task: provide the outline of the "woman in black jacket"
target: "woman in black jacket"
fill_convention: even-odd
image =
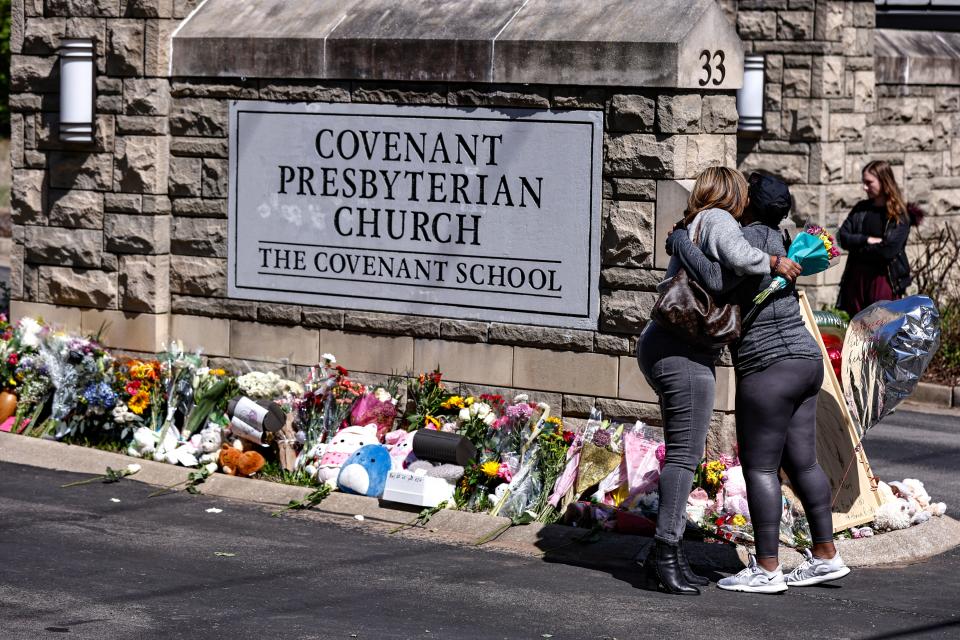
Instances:
[[[888,162],[874,161],[867,164],[862,171],[862,184],[868,198],[856,204],[840,228],[838,238],[840,246],[848,252],[847,262],[842,278],[837,306],[852,316],[877,301],[897,299],[903,295],[911,281],[905,247],[910,228],[910,221],[905,203]]]

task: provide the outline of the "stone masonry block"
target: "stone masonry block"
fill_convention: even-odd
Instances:
[[[227,263],[225,259],[207,257],[172,255],[170,261],[170,288],[173,293],[187,295],[225,297],[227,292]]]
[[[309,365],[316,364],[320,353],[318,331],[310,329],[236,321],[231,321],[230,332],[230,356],[236,358],[275,361],[287,361],[294,364]]]
[[[596,333],[595,340],[594,350],[599,353],[604,353],[614,355],[622,355],[632,353],[631,342],[630,337]]]
[[[178,98],[174,102],[170,115],[170,127],[173,135],[184,136],[219,137],[225,137],[227,133],[228,117],[228,102],[210,98]]]
[[[807,182],[808,176],[808,159],[806,155],[791,154],[753,153],[745,157],[738,168],[746,174],[759,170],[769,172],[780,177],[789,184],[801,184]]]
[[[708,167],[717,165],[732,166],[736,163],[736,146],[735,137],[716,134],[701,134],[688,137],[686,147],[685,177],[694,178],[702,171]]]
[[[25,230],[24,245],[26,249],[26,259],[29,263],[94,268],[99,268],[101,264],[103,237],[102,231],[92,230],[71,229],[58,227],[43,227],[27,226]]]
[[[815,23],[814,36],[817,40],[830,41],[841,41],[843,37],[844,27],[844,7],[842,2],[819,2],[815,14]],[[852,5],[867,5],[863,2],[856,2]],[[873,8],[871,5],[870,9],[872,12]]]
[[[343,328],[344,310],[312,307],[311,307],[302,307],[302,322],[304,326],[329,329],[338,329]]]
[[[39,269],[41,302],[59,305],[104,308],[117,308],[117,276],[100,270],[90,269],[77,269],[66,267],[44,266]]]
[[[100,192],[74,190],[70,191],[50,190],[48,197],[49,210],[48,219],[51,225],[62,227],[74,227],[90,229],[99,229],[103,228],[104,194]]]
[[[812,97],[839,97],[844,95],[844,58],[840,56],[814,56],[812,70],[811,93]]]
[[[117,138],[114,183],[114,191],[138,193],[166,194],[168,186],[168,149],[169,141],[168,137],[150,136],[126,136]]]
[[[612,131],[639,132],[653,131],[656,112],[656,102],[654,98],[640,95],[618,94],[612,97],[610,101],[609,122],[609,127]]]
[[[878,100],[877,109],[877,121],[886,124],[925,124],[933,122],[935,111],[935,99],[931,97],[907,96],[908,97],[882,98]]]
[[[20,93],[52,93],[59,90],[59,57],[54,55],[42,56],[12,55],[10,66],[10,88],[11,94]]]
[[[737,111],[735,95],[709,95],[703,97],[703,129],[705,133],[721,133],[736,134],[739,116]]]
[[[654,292],[640,291],[614,291],[601,297],[600,324],[602,330],[614,333],[639,334],[650,317],[650,313],[658,295]]]
[[[520,388],[596,396],[615,397],[617,392],[617,358],[603,354],[589,353],[578,353],[540,349],[518,347],[514,348],[513,372],[513,386]]]
[[[170,91],[169,82],[164,78],[126,78],[123,83],[124,114],[128,115],[141,116],[164,116],[169,114],[170,106]]]
[[[179,21],[166,19],[151,19],[146,21],[144,61],[145,73],[151,76],[166,76],[169,70],[171,44],[173,31],[177,28]]]
[[[336,355],[341,354],[344,359],[349,358],[351,371],[375,372],[382,373],[415,371],[414,354],[414,338],[409,336],[392,336],[370,335],[320,329],[320,352],[328,352]]]
[[[702,97],[695,94],[679,94],[675,95],[663,94],[658,97],[657,104],[657,120],[659,132],[668,133],[696,133],[700,131],[700,124],[702,113]]]
[[[227,203],[226,199],[179,197],[172,200],[172,210],[174,215],[179,216],[204,217],[227,217]]]
[[[169,163],[168,194],[176,196],[194,196],[199,197],[201,193],[201,166],[202,162],[201,158],[172,156]]]
[[[904,169],[906,177],[911,178],[932,178],[943,174],[944,158],[944,153],[939,151],[934,152],[911,152],[905,154]]]
[[[229,356],[230,321],[222,318],[208,318],[200,316],[179,314],[172,314],[170,318],[170,339],[182,341],[185,351],[195,351],[201,348],[205,355],[214,356]]]
[[[140,116],[128,116],[120,115],[116,117],[116,130],[118,134],[125,135],[147,135],[166,136],[169,131],[168,120],[166,117]]]
[[[142,196],[139,194],[122,194],[106,193],[104,196],[104,210],[117,213],[140,213],[142,209]]]
[[[178,137],[171,138],[170,150],[173,155],[182,156],[193,156],[223,158],[227,158],[227,138]]]
[[[145,37],[144,23],[139,20],[115,20],[109,26],[106,59],[107,74],[115,76],[142,76],[144,72],[144,55]]]
[[[41,170],[33,170],[17,169],[12,171],[12,181],[10,199],[11,213],[16,224],[46,224],[46,216],[44,204],[45,196],[45,172]]]
[[[650,202],[634,202],[604,201],[604,226],[602,236],[602,263],[630,267],[650,266],[652,258],[653,244],[654,204]]]
[[[121,256],[119,275],[120,308],[127,311],[155,313],[164,313],[169,311],[170,301],[169,275],[170,255],[156,256]]]
[[[226,257],[226,243],[227,221],[222,219],[174,217],[171,235],[171,251],[176,254],[185,255]]]
[[[513,385],[513,347],[500,345],[457,342],[438,340],[418,339],[414,341],[413,371],[431,371],[438,366],[446,378],[460,382],[508,387]]]
[[[125,15],[132,17],[161,18],[168,18],[173,16],[174,0],[126,0],[126,11]]]
[[[344,317],[343,329],[367,333],[409,335],[419,337],[439,337],[439,318],[431,318],[410,316],[395,314],[368,312],[347,312]]]
[[[782,95],[786,97],[809,97],[811,88],[811,69],[798,68],[790,68],[784,70],[783,74],[782,89]]]
[[[302,101],[341,102],[351,102],[350,87],[348,83],[326,82],[322,84],[304,81],[293,81],[263,80],[260,84],[260,98],[268,100]],[[421,97],[429,103],[433,103],[431,98]],[[360,97],[367,97],[361,89],[359,93]],[[447,103],[445,93],[443,104]]]
[[[447,101],[447,85],[416,85],[390,84],[386,86],[380,83],[354,83],[351,91],[347,96],[343,96],[340,92],[346,92],[346,87],[328,87],[337,99],[329,101],[344,101],[393,104],[426,104],[445,105]],[[264,86],[275,92],[279,88],[276,82],[268,83],[264,82]],[[311,91],[310,86],[306,85],[300,90]],[[325,87],[316,87],[315,91]]]
[[[106,214],[104,222],[104,239],[107,250],[114,253],[127,254],[144,254],[151,255],[169,253],[171,244],[170,233],[170,216],[115,214]]]
[[[541,327],[503,323],[492,323],[489,328],[488,337],[489,341],[493,343],[545,347],[575,351],[591,351],[593,346],[593,333],[589,331]]]
[[[301,306],[292,304],[271,303],[266,305],[260,305],[258,308],[258,321],[274,324],[299,325],[301,321]]]
[[[463,320],[447,319],[441,319],[440,326],[440,337],[444,339],[469,342],[486,342],[488,338],[488,323]]]
[[[171,312],[176,313],[243,320],[256,320],[258,304],[252,301],[221,298],[171,295]]]
[[[171,82],[171,95],[175,97],[202,97],[248,99],[254,99],[258,97],[258,82],[254,79],[239,79],[233,80],[223,79],[204,78],[193,80],[179,80]]]
[[[226,198],[228,193],[228,162],[224,159],[203,159],[201,175],[202,193],[204,198]]]
[[[35,54],[56,54],[66,29],[66,18],[32,18],[26,22],[21,49],[18,53]]]
[[[601,269],[601,286],[608,289],[617,290],[654,291],[656,287],[664,278],[665,272],[658,270],[619,267],[615,266]]]
[[[182,18],[186,17],[199,5],[202,0],[174,0],[174,18]]]
[[[792,140],[820,140],[826,133],[827,108],[826,101],[815,99],[810,100],[799,98],[784,98],[783,105],[784,116],[783,125],[785,136]]]
[[[85,333],[96,333],[101,327],[105,327],[103,339],[105,345],[112,348],[151,353],[156,353],[164,349],[169,343],[169,319],[167,314],[134,313],[112,310],[88,309],[81,313],[82,329]]]
[[[21,54],[25,32],[25,21],[24,0],[12,0],[11,9],[11,16],[9,40],[9,51],[15,54]]]
[[[857,141],[862,140],[866,131],[866,115],[862,113],[830,113],[830,123],[829,138],[833,141]]]
[[[617,136],[605,136],[604,145],[604,174],[616,177],[682,177],[685,173],[686,149],[687,136],[669,136],[646,134],[626,134]]]
[[[818,143],[811,145],[810,168],[810,180],[816,183],[823,184],[843,182],[844,176],[845,147],[843,143]]]
[[[920,151],[929,149],[933,146],[935,138],[933,127],[929,125],[899,125],[897,126],[874,126],[870,128],[868,136],[868,151],[873,152],[887,152]]]
[[[780,40],[804,40],[813,39],[814,35],[814,13],[810,11],[782,11],[777,13],[777,38]]]
[[[620,200],[651,201],[656,200],[656,181],[651,179],[621,178],[615,178],[612,180],[613,190],[613,199]]]
[[[45,0],[45,13],[52,16],[91,17],[116,17],[120,15],[120,0]]]
[[[738,11],[736,18],[736,25],[739,36],[746,40],[775,40],[777,33],[777,17],[775,12],[771,11]]]
[[[960,88],[954,87],[937,87],[934,94],[936,111],[949,111],[953,112],[960,111]]]
[[[876,110],[876,93],[875,91],[876,81],[875,71],[856,71],[853,73],[854,91],[854,111],[871,113]]]

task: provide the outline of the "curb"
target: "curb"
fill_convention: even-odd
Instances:
[[[511,528],[483,548],[527,556],[539,557],[546,561],[609,569],[618,572],[634,572],[633,560],[650,539],[610,532],[602,534],[595,543],[577,544],[585,530],[562,525],[535,524]],[[143,468],[129,480],[152,485],[167,486],[186,480],[192,469],[69,444],[0,432],[0,462],[10,463],[78,473],[102,474],[107,466],[122,467],[135,461]],[[908,564],[923,561],[960,546],[960,522],[945,516],[908,529],[859,540],[839,540],[836,545],[849,567]],[[383,528],[409,522],[421,509],[333,491],[319,506],[296,515],[356,526],[355,516],[360,515]],[[203,483],[201,490],[206,495],[277,507],[306,496],[312,489],[215,473]],[[408,529],[405,534],[423,536],[425,532],[451,538],[455,544],[469,545],[481,536],[494,531],[508,522],[508,518],[444,509],[429,521],[429,529]],[[747,549],[741,546],[690,542],[684,545],[692,564],[717,571],[728,572],[740,570],[747,562]],[[798,556],[791,548],[781,548],[781,560],[788,568],[797,564]]]
[[[943,409],[960,408],[960,386],[950,387],[952,386],[940,385],[931,383],[919,382],[913,394],[909,399],[909,403],[913,405],[915,409],[922,409],[922,406],[931,406]]]

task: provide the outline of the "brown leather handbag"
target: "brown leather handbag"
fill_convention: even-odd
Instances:
[[[719,349],[738,340],[741,334],[741,320],[740,307],[733,304],[718,304],[700,284],[690,277],[685,269],[681,268],[679,272],[663,285],[660,295],[652,310],[651,318],[680,339],[696,346],[713,349]]]

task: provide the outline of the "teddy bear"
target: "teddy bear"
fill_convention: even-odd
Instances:
[[[361,447],[346,459],[340,469],[337,479],[337,486],[342,492],[374,497],[379,497],[383,495],[388,473],[391,469],[390,451],[384,446],[379,444],[369,444]]]
[[[392,469],[398,471],[405,469],[413,462],[417,460],[412,451],[414,434],[402,429],[398,429],[385,434],[384,439],[390,451],[390,455],[392,463]]]
[[[146,457],[151,458],[156,448],[158,441],[158,434],[147,427],[139,427],[134,431],[132,440],[127,449],[127,455],[138,458]]]
[[[877,530],[884,531],[891,531],[908,528],[911,523],[911,515],[909,511],[909,506],[906,501],[897,499],[886,503],[877,508],[874,514],[874,525]]]
[[[219,455],[219,463],[224,473],[244,477],[248,477],[259,471],[265,464],[266,461],[262,455],[256,451],[243,451],[239,448],[226,443],[222,443]]]
[[[222,433],[221,428],[217,425],[209,422],[208,425],[192,438],[198,438],[198,443],[197,447],[200,453],[199,460],[200,464],[207,464],[217,461],[222,443]]]
[[[722,477],[723,487],[723,510],[727,512],[741,514],[749,518],[749,509],[747,499],[746,485],[742,466],[737,465],[727,468]]]
[[[376,423],[363,426],[349,426],[338,431],[325,448],[322,456],[317,466],[317,478],[335,489],[338,474],[343,463],[356,451],[363,446],[373,444],[379,444]]]

